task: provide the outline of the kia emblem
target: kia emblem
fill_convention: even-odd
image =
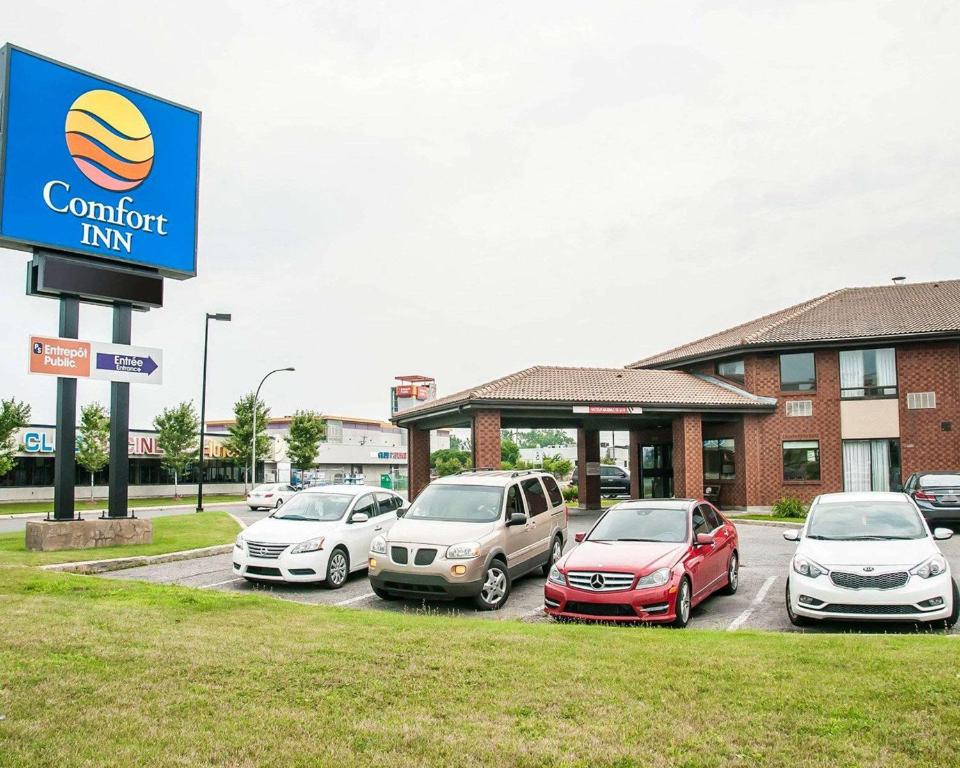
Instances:
[[[875,568],[871,566],[864,566],[862,570],[865,572],[872,572],[876,569]]]

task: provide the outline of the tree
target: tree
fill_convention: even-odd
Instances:
[[[508,468],[512,467],[519,461],[519,446],[511,440],[507,439],[501,439],[501,463],[509,465]]]
[[[294,415],[289,427],[288,435],[285,439],[287,444],[287,454],[292,465],[298,469],[303,470],[313,467],[316,461],[319,444],[326,436],[326,423],[324,418],[314,411],[308,410],[303,411],[297,410]]]
[[[226,455],[236,464],[244,467],[244,484],[249,479],[251,484],[255,484],[256,478],[249,478],[249,468],[251,457],[251,445],[253,438],[252,426],[254,401],[255,395],[249,392],[234,404],[234,422],[229,428],[227,437],[223,445]],[[271,410],[259,399],[256,404],[256,456],[261,457],[267,454],[270,442],[266,432],[266,424]]]
[[[199,453],[199,421],[193,403],[190,401],[181,403],[173,408],[166,408],[154,419],[153,424],[158,433],[157,444],[162,451],[161,465],[173,473],[174,479],[174,497],[179,498],[178,487],[179,479],[189,465],[197,461]]]
[[[430,467],[436,469],[439,475],[453,474],[464,469],[472,467],[472,455],[467,451],[451,449],[440,449],[432,453],[430,459]]]
[[[574,445],[576,441],[566,431],[559,429],[534,429],[526,432],[522,432],[517,435],[520,447],[525,448],[533,448],[549,446],[567,446]]]
[[[544,457],[543,462],[543,469],[553,475],[559,480],[570,473],[572,469],[572,462],[558,454],[552,457]]]
[[[109,460],[109,436],[110,418],[105,408],[100,403],[94,402],[82,407],[77,439],[76,459],[78,464],[90,474],[90,498],[93,500],[95,474],[106,466]]]
[[[466,449],[465,441],[461,440],[458,436],[451,434],[449,439],[450,449],[455,450],[461,451]]]
[[[0,401],[0,476],[6,474],[14,467],[16,460],[17,445],[15,437],[18,430],[28,425],[31,414],[31,409],[29,405],[23,402],[19,402],[14,398]]]

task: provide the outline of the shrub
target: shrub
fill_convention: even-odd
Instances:
[[[570,502],[574,502],[578,500],[578,490],[577,486],[573,485],[569,485],[562,488],[562,494],[565,501]]]
[[[560,454],[550,457],[544,457],[543,464],[544,470],[551,473],[558,479],[564,477],[569,474],[572,468],[572,461],[563,458]]]
[[[801,519],[805,519],[807,513],[807,509],[803,502],[794,497],[782,497],[774,503],[772,510],[775,516]]]

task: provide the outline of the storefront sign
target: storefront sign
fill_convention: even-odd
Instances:
[[[383,460],[387,460],[406,461],[408,456],[407,451],[374,451],[370,454],[372,458]]]
[[[185,278],[196,275],[197,190],[200,128],[199,112],[126,87],[7,44],[0,52],[0,78],[3,88],[0,122],[0,243],[26,249],[41,247],[152,268],[172,277]]]
[[[599,476],[601,473],[601,466],[600,462],[588,462],[585,464],[586,474],[588,476]]]
[[[56,451],[56,445],[55,432],[53,428],[33,428],[22,431],[20,436],[21,452],[27,454],[35,454],[54,455]],[[128,436],[128,452],[129,456],[146,457],[159,457],[164,454],[158,443],[157,433],[133,433]],[[204,456],[212,458],[226,458],[226,451],[221,438],[206,438],[204,442]]]
[[[573,406],[572,411],[578,414],[603,415],[631,415],[642,414],[643,411],[641,407],[629,406],[591,405],[587,406]]]
[[[83,378],[134,383],[162,384],[162,351],[157,349],[53,337],[30,336],[29,373],[72,378]]]

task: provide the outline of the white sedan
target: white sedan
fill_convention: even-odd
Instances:
[[[949,539],[954,534],[950,529],[938,528],[931,532],[914,502],[903,493],[825,493],[814,500],[802,529],[786,531],[783,538],[800,543],[790,565],[786,595],[786,607],[791,623],[801,626],[814,619],[942,622],[948,628],[955,624],[960,613],[960,595],[947,561],[934,540]]]
[[[294,497],[298,491],[290,485],[282,484],[263,484],[255,487],[248,494],[246,498],[247,505],[253,510],[264,508],[273,508],[277,509]]]
[[[268,517],[251,525],[237,537],[233,553],[233,568],[235,573],[251,581],[324,582],[328,588],[337,589],[345,583],[350,572],[365,569],[371,539],[387,532],[397,520],[397,510],[407,507],[405,500],[394,492],[376,487],[359,485],[326,485],[303,490]]]

